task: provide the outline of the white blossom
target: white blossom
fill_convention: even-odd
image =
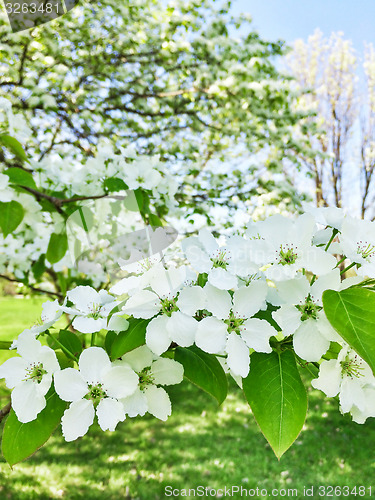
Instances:
[[[117,424],[125,419],[125,409],[119,400],[134,393],[138,385],[138,375],[127,365],[119,366],[112,363],[104,349],[97,347],[89,347],[82,352],[79,359],[79,370],[72,368],[66,368],[55,375],[55,389],[60,398],[71,403],[62,418],[62,431],[66,441],[72,441],[86,434],[93,422],[96,413],[100,427],[104,430],[114,431]]]
[[[12,406],[19,421],[23,423],[29,422],[37,418],[37,415],[46,407],[46,395],[52,383],[52,377],[60,368],[55,352],[47,346],[43,346],[32,334],[25,333],[17,340],[17,353],[22,357],[14,357],[9,359],[0,366],[0,378],[5,378],[6,386],[13,390],[11,396]]]
[[[121,401],[124,406],[126,414],[132,417],[139,415],[143,416],[147,412],[161,420],[166,420],[171,414],[171,403],[167,392],[161,386],[179,384],[183,379],[183,366],[175,360],[167,358],[156,357],[147,346],[142,346],[122,356],[122,361],[116,362],[119,367],[127,363],[137,374],[139,378],[138,387],[134,393],[126,398],[122,398]]]

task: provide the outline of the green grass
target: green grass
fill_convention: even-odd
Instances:
[[[370,420],[363,426],[351,422],[350,418],[341,416],[335,401],[323,399],[318,391],[309,389],[309,412],[305,427],[296,442],[278,462],[259,430],[239,389],[232,383],[229,397],[219,409],[212,398],[192,386],[185,383],[170,389],[174,412],[166,423],[147,417],[125,420],[115,433],[103,432],[94,425],[86,437],[75,442],[65,444],[58,430],[45,447],[24,463],[14,466],[13,471],[0,459],[0,498],[17,500],[66,498],[71,499],[141,499],[147,500],[165,498],[164,489],[167,484],[180,489],[201,486],[216,488],[237,485],[249,488],[285,489],[297,488],[302,499],[303,487],[326,485],[372,486],[375,495],[375,419]],[[2,339],[11,332],[17,333],[23,327],[21,318],[16,312],[18,307],[28,327],[39,314],[39,308],[27,301],[18,301],[13,310],[18,323],[17,332],[3,323]],[[4,309],[10,311],[13,305],[0,300],[0,316],[4,318]],[[7,321],[14,321],[10,313]],[[314,498],[320,498],[316,491]]]

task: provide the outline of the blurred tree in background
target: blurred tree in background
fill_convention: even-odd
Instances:
[[[297,40],[294,45],[293,50],[287,57],[288,65],[299,89],[305,90],[299,98],[298,109],[312,111],[313,115],[306,119],[305,124],[309,126],[299,128],[297,134],[303,134],[316,154],[297,153],[303,166],[302,173],[313,179],[316,202],[317,206],[328,206],[345,207],[355,212],[363,218],[374,218],[373,201],[374,201],[373,174],[375,163],[375,52],[371,44],[367,45],[364,52],[363,67],[366,79],[363,85],[358,75],[358,57],[349,40],[344,40],[342,33],[334,33],[327,39],[318,29],[307,41]]]
[[[143,154],[159,154],[163,161],[173,162],[171,168],[180,185],[177,198],[181,206],[188,208],[188,213],[198,212],[204,215],[210,224],[210,206],[221,206],[244,209],[251,195],[275,191],[279,184],[267,175],[261,178],[260,172],[270,170],[280,173],[283,156],[296,161],[294,150],[301,148],[292,137],[292,129],[299,121],[301,113],[292,111],[293,96],[288,79],[276,70],[275,61],[284,55],[284,43],[263,41],[252,28],[247,15],[236,19],[230,15],[230,4],[218,9],[212,1],[202,0],[179,1],[167,4],[152,0],[137,2],[106,0],[102,2],[79,6],[62,18],[32,30],[12,35],[4,17],[0,28],[1,44],[0,57],[1,71],[0,94],[11,98],[15,111],[21,111],[33,132],[27,146],[27,154],[36,162],[46,164],[56,161],[56,154],[67,162],[75,160],[82,162],[95,155],[102,144],[108,142],[116,148],[130,145]],[[287,181],[271,196],[281,202],[288,196],[292,206],[297,201]],[[253,161],[254,154],[263,152],[262,161]],[[219,163],[224,161],[226,168],[218,168]]]

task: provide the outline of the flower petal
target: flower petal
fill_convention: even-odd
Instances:
[[[123,405],[126,413],[130,417],[134,417],[138,415],[142,416],[147,412],[148,406],[148,402],[145,394],[138,388],[132,395],[120,400]]]
[[[269,343],[270,337],[277,335],[277,331],[266,321],[255,318],[251,318],[246,321],[243,325],[246,329],[241,332],[241,336],[249,348],[251,348],[258,352],[271,353],[272,349]]]
[[[131,315],[137,318],[149,319],[156,315],[160,310],[160,300],[158,296],[153,292],[146,290],[142,290],[129,298],[123,308],[123,310],[126,314]]]
[[[148,412],[157,418],[164,421],[171,415],[171,403],[169,397],[167,393],[163,388],[159,388],[153,385],[150,385],[144,389],[144,393],[146,397],[148,405]]]
[[[366,407],[366,402],[363,390],[361,384],[359,380],[355,378],[345,377],[342,382],[340,390],[339,399],[342,411],[345,413],[351,410],[353,405],[357,407],[360,411],[364,411]]]
[[[168,316],[162,315],[155,318],[147,325],[146,332],[146,345],[150,348],[152,352],[159,356],[160,355],[167,350],[171,343],[171,340],[167,328]]]
[[[71,403],[70,407],[65,411],[61,421],[62,425],[62,432],[66,441],[72,441],[86,434],[89,428],[92,424],[94,420],[95,412],[92,401],[83,399],[72,403]]]
[[[275,320],[282,330],[283,335],[286,336],[293,334],[301,324],[301,312],[293,305],[282,305],[277,311],[273,313],[273,319]]]
[[[95,385],[101,383],[103,373],[111,367],[111,363],[107,353],[104,349],[97,347],[89,347],[82,352],[79,359],[79,368],[83,379],[90,384]]]
[[[104,431],[108,430],[113,432],[119,422],[125,420],[125,410],[123,406],[120,402],[115,399],[109,398],[104,398],[98,405],[96,409],[96,413],[98,418],[98,422],[100,427]]]
[[[193,316],[197,310],[201,309],[205,309],[205,304],[206,296],[204,291],[202,287],[196,286],[193,286],[182,289],[179,293],[177,305],[182,313]]]
[[[233,297],[233,311],[237,318],[238,317],[248,318],[252,316],[260,310],[266,308],[266,304],[265,300],[268,292],[268,284],[264,281],[258,280],[250,283],[247,287],[243,287],[235,291]]]
[[[11,389],[21,382],[25,377],[25,372],[28,366],[27,361],[20,357],[13,357],[4,362],[0,367],[0,379],[5,378],[6,386]]]
[[[87,314],[91,312],[94,304],[100,304],[100,296],[96,290],[89,286],[83,286],[81,285],[67,292],[67,298],[76,305],[76,306],[82,313]]]
[[[103,388],[106,392],[108,396],[117,399],[129,396],[135,391],[138,386],[139,378],[137,374],[133,371],[129,365],[124,364],[122,365],[114,366],[105,372],[102,378]]]
[[[20,422],[25,423],[35,420],[37,416],[46,406],[46,400],[43,394],[39,390],[38,386],[39,385],[30,380],[19,383],[13,390],[11,397],[12,407],[15,412],[17,417]]]
[[[226,347],[226,351],[228,355],[227,360],[227,364],[230,369],[235,375],[243,377],[247,377],[249,371],[250,361],[249,348],[241,338],[240,336],[233,332],[228,335],[228,339]]]
[[[56,392],[62,400],[71,402],[80,400],[90,391],[87,384],[78,370],[71,368],[66,368],[66,369],[59,371],[54,374],[54,384]]]
[[[175,311],[167,321],[166,326],[170,339],[182,347],[186,347],[190,346],[194,343],[195,337],[196,332],[198,324],[197,320],[192,317],[185,314],[179,311]]]
[[[206,352],[220,354],[225,350],[227,335],[227,325],[218,319],[213,317],[207,317],[198,322],[195,342],[198,347]]]
[[[320,360],[322,356],[326,353],[330,346],[330,342],[320,334],[316,326],[316,320],[304,320],[296,331],[293,336],[293,344],[296,354],[306,361],[316,362]]]
[[[91,333],[98,332],[102,329],[106,328],[107,321],[106,318],[98,318],[96,319],[83,316],[77,316],[73,321],[73,327],[77,330],[82,333]]]
[[[136,372],[141,372],[145,368],[151,366],[154,357],[152,352],[147,345],[143,345],[129,352],[122,356],[122,361],[127,363]]]
[[[214,268],[209,271],[208,276],[208,282],[212,285],[219,289],[224,290],[229,290],[237,287],[237,278],[226,270],[222,268]]]
[[[152,363],[151,372],[154,378],[154,384],[159,385],[172,385],[181,383],[183,379],[183,375],[184,371],[182,364],[172,359],[164,358],[160,358]]]
[[[332,359],[330,360],[323,360],[320,366],[318,378],[312,380],[311,385],[315,388],[322,391],[329,397],[335,397],[338,393],[340,388],[341,378],[341,368],[336,359]]]
[[[42,346],[39,353],[37,362],[38,361],[43,364],[43,368],[49,373],[52,374],[57,371],[61,369],[59,364],[54,350],[46,346]]]
[[[228,319],[232,305],[231,297],[227,290],[221,290],[213,286],[209,283],[207,283],[204,288],[206,295],[206,309],[219,319]]]
[[[129,325],[129,324],[128,320],[123,317],[116,314],[114,314],[109,321],[108,325],[106,329],[114,331],[117,333],[118,332],[126,331],[128,329]]]
[[[280,281],[276,283],[277,292],[282,302],[290,305],[294,304],[304,303],[306,298],[310,291],[310,287],[309,282],[306,276],[302,276],[294,279]]]

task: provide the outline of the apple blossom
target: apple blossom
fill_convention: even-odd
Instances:
[[[166,420],[171,414],[171,403],[168,394],[160,385],[172,385],[181,383],[183,379],[183,366],[175,360],[167,358],[156,357],[147,346],[142,346],[122,356],[122,361],[115,362],[117,366],[129,365],[138,374],[139,378],[138,388],[133,394],[120,400],[124,406],[126,414],[132,417],[139,415],[143,416],[147,411],[160,420]]]
[[[138,385],[138,375],[127,365],[119,366],[112,363],[104,350],[98,347],[89,347],[82,352],[79,359],[79,370],[68,368],[60,371],[55,377],[55,389],[60,398],[71,403],[62,418],[62,431],[66,441],[72,441],[86,434],[93,422],[96,413],[100,427],[104,430],[114,431],[117,424],[125,419],[124,407],[119,400],[134,393]]]
[[[57,373],[60,369],[54,350],[41,344],[33,335],[26,331],[23,335],[20,335],[17,341],[17,353],[22,357],[14,357],[7,360],[0,367],[0,378],[5,378],[6,386],[13,390],[11,396],[12,406],[19,421],[25,423],[35,420],[37,416],[46,406],[46,395],[52,383],[52,376]]]

